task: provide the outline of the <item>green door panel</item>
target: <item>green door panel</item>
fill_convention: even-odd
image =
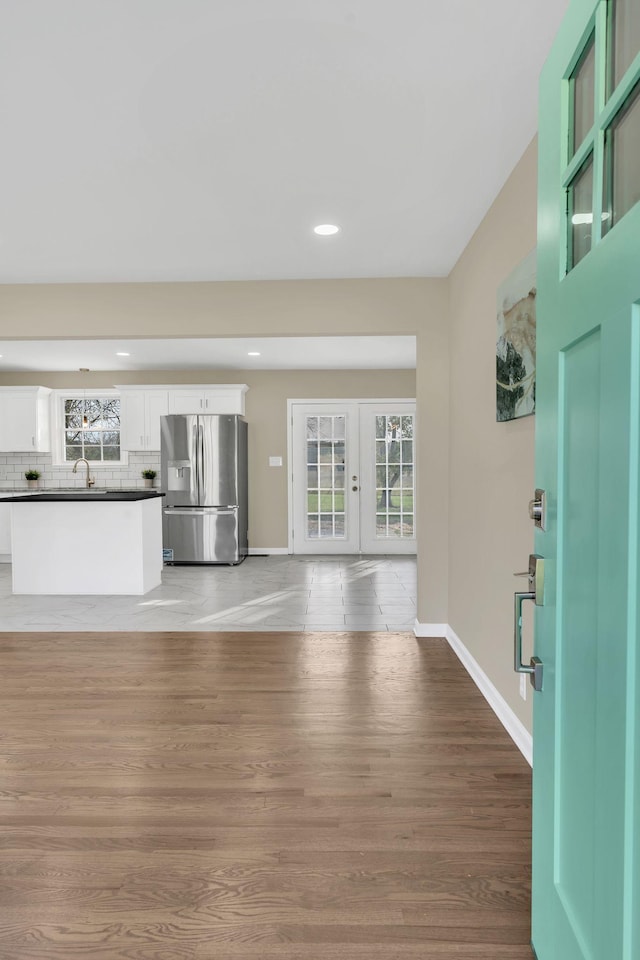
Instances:
[[[604,236],[605,133],[640,77],[640,50],[612,97],[606,94],[608,4],[602,0],[573,0],[541,77],[539,141],[537,408],[536,419],[536,486],[547,491],[547,530],[536,532],[535,551],[546,558],[545,606],[536,609],[536,654],[544,662],[544,686],[534,699],[534,771],[532,941],[539,960],[640,960],[640,677],[638,592],[640,587],[640,203],[636,203]],[[595,123],[574,156],[570,158],[571,76],[585,44],[595,31]],[[593,223],[585,223],[592,237],[583,257],[572,267],[569,183],[590,155],[593,159]]]

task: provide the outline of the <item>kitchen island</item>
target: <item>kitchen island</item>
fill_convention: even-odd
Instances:
[[[163,494],[156,491],[79,490],[72,492],[47,492],[22,497],[0,498],[11,505],[12,587],[14,594],[67,595],[144,594],[161,583],[162,561],[162,530],[161,507]]]

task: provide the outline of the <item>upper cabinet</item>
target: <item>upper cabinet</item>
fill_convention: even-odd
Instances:
[[[216,385],[177,386],[169,390],[169,414],[237,414],[244,415],[245,409],[245,395],[248,389],[246,384]]]
[[[245,404],[244,399],[248,386],[244,384],[220,385],[168,385],[156,386],[126,385],[116,386],[120,393],[121,403],[121,445],[123,450],[134,451],[143,450],[156,451],[160,449],[160,418],[167,414],[244,414]]]
[[[148,387],[120,387],[121,409],[121,448],[129,451],[142,450],[156,451],[160,449],[160,418],[169,412],[167,388],[155,389]]]
[[[36,386],[0,388],[0,450],[4,452],[50,452],[51,447],[50,432],[50,389]]]

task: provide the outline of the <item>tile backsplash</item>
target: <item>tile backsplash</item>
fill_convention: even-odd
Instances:
[[[86,470],[84,464],[80,464],[76,475],[72,471],[72,465],[53,465],[51,455],[42,453],[8,453],[0,453],[0,490],[9,490],[26,488],[27,484],[24,474],[29,469],[38,470],[41,475],[39,483],[41,489],[85,487]],[[95,487],[124,488],[141,488],[145,486],[140,472],[147,468],[156,470],[158,475],[155,482],[159,486],[160,462],[160,451],[155,451],[129,452],[128,466],[91,464],[90,472],[95,478]]]

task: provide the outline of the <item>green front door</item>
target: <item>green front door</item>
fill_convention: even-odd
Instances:
[[[536,654],[544,663],[543,691],[534,695],[534,841],[532,941],[539,960],[640,960],[640,664],[638,607],[640,554],[640,0],[573,0],[541,79],[538,288],[538,372],[536,442],[536,486],[547,491],[547,529],[536,531],[536,552],[546,559],[545,605],[536,612]]]

